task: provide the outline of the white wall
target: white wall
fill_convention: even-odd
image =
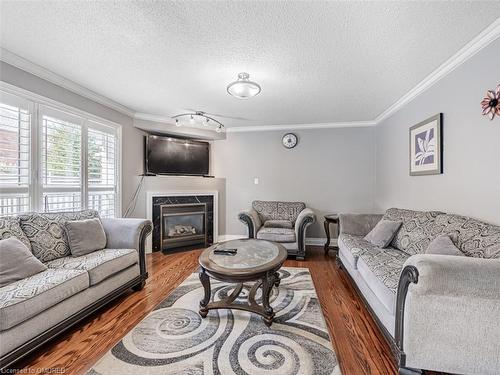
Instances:
[[[216,177],[226,177],[226,232],[230,235],[246,234],[245,227],[237,219],[237,215],[240,210],[249,208],[254,199],[269,200],[302,201],[315,210],[319,219],[310,230],[310,236],[324,239],[323,221],[322,214],[341,211],[360,212],[372,212],[374,175],[374,128],[359,128],[316,129],[295,131],[299,138],[298,146],[290,150],[284,148],[280,142],[285,131],[277,131],[229,133],[226,140],[213,142],[213,166]],[[261,182],[257,185],[253,184],[256,176]]]
[[[487,89],[494,89],[500,82],[500,39],[480,52],[388,119],[379,124],[376,129],[376,150],[377,170],[375,196],[375,208],[380,211],[392,206],[426,210],[432,209],[471,216],[495,223],[500,225],[500,118],[496,118],[492,121],[481,115],[480,103]],[[408,147],[408,128],[439,112],[443,112],[444,174],[429,176],[409,176]]]

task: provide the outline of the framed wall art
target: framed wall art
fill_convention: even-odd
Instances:
[[[410,175],[414,176],[421,175],[426,175],[439,174],[443,173],[443,151],[442,128],[442,112],[425,120],[413,126],[409,129],[410,143]]]

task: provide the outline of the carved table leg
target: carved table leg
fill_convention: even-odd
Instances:
[[[210,279],[204,268],[200,268],[199,274],[199,278],[203,286],[204,290],[204,297],[200,302],[200,308],[199,313],[202,318],[204,318],[207,316],[208,312],[207,306],[210,300],[211,296],[211,290]]]
[[[324,246],[324,251],[325,255],[327,255],[329,251],[330,241],[331,241],[330,234],[330,224],[327,219],[324,222],[324,228],[326,235],[327,241]]]
[[[273,274],[268,274],[263,278],[262,283],[262,302],[264,310],[264,314],[263,319],[265,324],[270,327],[273,321],[274,313],[273,309],[270,305],[269,299],[271,291],[276,282],[275,273],[271,273]]]
[[[274,277],[274,286],[279,287],[281,280],[278,272],[275,272]]]

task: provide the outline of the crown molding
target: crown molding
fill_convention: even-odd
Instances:
[[[117,111],[130,117],[134,117],[135,112],[131,109],[125,106],[82,86],[49,70],[21,57],[3,48],[0,48],[0,60],[8,64],[18,68],[75,93],[79,95]]]
[[[294,130],[321,129],[337,128],[356,127],[369,127],[377,125],[374,121],[353,121],[351,122],[318,123],[300,124],[294,124],[286,125],[282,124],[276,125],[252,126],[248,126],[234,127],[226,128],[226,133],[248,132],[263,131],[271,131]]]
[[[500,37],[500,18],[499,18],[491,24],[456,53],[425,78],[413,88],[378,116],[374,120],[377,124],[391,116],[428,89],[486,47],[491,43]]]
[[[133,117],[136,119],[149,121],[168,124],[174,124],[174,122],[171,117],[164,116],[145,113],[136,112]]]

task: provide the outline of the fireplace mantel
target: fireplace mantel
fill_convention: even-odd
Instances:
[[[147,218],[151,220],[153,219],[153,199],[157,197],[169,197],[176,196],[174,197],[191,196],[213,196],[213,241],[214,243],[218,241],[218,191],[196,190],[184,190],[170,191],[166,190],[164,191],[148,191],[146,194],[146,198]],[[152,235],[147,237],[146,246],[146,252],[152,252]]]

